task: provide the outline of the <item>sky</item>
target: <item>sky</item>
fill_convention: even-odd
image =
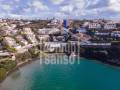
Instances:
[[[72,19],[89,19],[104,18],[106,19],[113,18],[117,19],[120,18],[120,0],[0,0],[0,17],[11,18],[39,18],[43,19],[50,18],[54,18],[52,17],[63,19],[63,18]]]

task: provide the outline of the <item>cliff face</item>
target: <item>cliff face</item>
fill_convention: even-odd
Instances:
[[[80,52],[80,56],[84,57],[89,59],[96,60],[109,64],[117,66],[120,66],[120,57],[119,52],[120,54],[120,48],[118,47],[119,48],[112,47],[114,48],[110,48],[105,50],[98,49],[100,50],[96,49],[92,49],[88,48],[90,49],[86,48],[80,48],[83,50]]]

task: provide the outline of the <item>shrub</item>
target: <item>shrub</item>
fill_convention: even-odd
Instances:
[[[4,40],[2,39],[4,38],[0,36],[0,41]]]
[[[0,68],[0,81],[4,79],[6,77],[6,73],[7,73],[6,69],[2,68]]]
[[[16,49],[12,47],[7,46],[5,47],[8,51],[12,52],[16,52],[17,50]]]
[[[16,66],[16,62],[15,61],[7,60],[8,61],[4,61],[4,62],[0,64],[0,68],[3,68],[7,70],[5,71],[10,71],[11,70]]]

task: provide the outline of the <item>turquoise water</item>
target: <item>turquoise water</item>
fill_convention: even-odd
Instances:
[[[83,59],[81,59],[79,64],[76,62],[75,64],[71,65],[70,64],[66,65],[61,64],[59,65],[54,65],[48,64],[50,65],[41,64],[40,66],[39,61],[39,60],[33,62],[21,68],[13,73],[8,77],[6,79],[0,86],[0,90],[120,90],[120,69],[107,65],[94,61],[87,60]]]

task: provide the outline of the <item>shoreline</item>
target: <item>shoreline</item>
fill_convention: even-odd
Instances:
[[[0,84],[10,75],[21,67],[22,67],[33,62],[34,61],[38,60],[38,56],[37,58],[33,58],[26,60],[23,62],[18,63],[17,66],[8,72],[7,73],[4,79],[0,81]],[[120,68],[120,64],[118,64],[111,62],[107,60],[101,61],[103,60],[89,58],[84,57],[80,56],[82,58],[94,61],[96,61],[102,64],[111,66],[116,68]],[[53,53],[51,54],[55,54],[57,53]],[[52,53],[47,53],[50,54]],[[58,52],[57,54],[59,54]],[[61,53],[60,52],[60,54],[61,54]],[[63,54],[63,53],[62,52],[62,54]]]
[[[32,63],[32,62],[37,60],[37,58],[33,58],[29,60],[25,60],[24,62],[18,63],[16,67],[9,71],[7,73],[3,80],[0,81],[0,84],[10,75],[21,67],[22,67],[28,64]]]

